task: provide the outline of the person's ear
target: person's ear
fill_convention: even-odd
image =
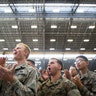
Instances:
[[[61,65],[60,64],[58,68],[59,68],[60,71],[61,69]]]
[[[25,51],[25,54],[24,54],[27,59],[28,56],[28,51]]]

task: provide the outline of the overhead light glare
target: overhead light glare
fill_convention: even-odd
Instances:
[[[89,42],[89,39],[85,39],[82,41],[86,42]]]
[[[55,42],[57,40],[55,39],[50,39],[50,42]]]
[[[48,50],[55,50],[55,48],[51,48]]]
[[[18,42],[21,42],[21,39],[17,39],[14,41]]]
[[[71,50],[71,48],[65,48],[65,50]]]
[[[96,50],[96,48],[92,49],[95,50]]]
[[[4,9],[4,12],[7,13],[12,13],[12,10],[7,8],[8,9]]]
[[[73,39],[68,39],[67,42],[73,42]]]
[[[70,27],[73,29],[77,28],[77,26],[73,25]]]
[[[85,48],[80,48],[80,50],[85,50]]]
[[[83,6],[88,7],[96,7],[96,4],[81,4],[78,6],[83,7],[81,6],[85,7]]]
[[[0,39],[0,42],[5,42],[5,40],[4,39]]]
[[[38,39],[33,39],[33,42],[38,42]]]
[[[89,29],[94,29],[96,27],[94,26],[89,26]]]
[[[39,48],[35,48],[32,50],[39,50]]]
[[[7,4],[0,4],[0,7],[7,7],[9,5]]]
[[[84,13],[84,10],[80,9],[79,9],[75,12],[80,13]]]
[[[57,25],[51,25],[51,28],[57,28]]]
[[[8,50],[8,48],[3,48],[3,50]]]
[[[14,29],[17,29],[19,27],[16,25],[12,25],[13,30]]]
[[[37,25],[31,25],[31,29],[32,28],[36,29],[37,27]]]

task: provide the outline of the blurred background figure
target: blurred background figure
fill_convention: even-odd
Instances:
[[[27,64],[31,66],[37,71],[37,75],[40,76],[41,75],[39,69],[35,66],[35,62],[33,60],[29,59],[27,59]]]
[[[78,73],[75,66],[70,66],[69,71],[69,72],[71,76],[72,77],[76,76]]]
[[[70,66],[69,71],[68,69],[64,69],[64,74],[61,76],[68,78],[66,79],[72,80],[74,76],[76,76],[78,74],[77,70],[75,66]]]
[[[46,69],[44,69],[40,71],[41,75],[41,77],[44,79],[42,80],[47,80],[49,77],[48,73]]]
[[[37,89],[38,91],[43,82],[47,80],[48,78],[49,80],[49,76],[48,73],[46,69],[42,69],[41,71],[40,69],[41,76],[38,77],[38,85]]]
[[[35,68],[35,62],[33,60],[29,59],[27,59],[28,66],[29,65],[30,65]]]

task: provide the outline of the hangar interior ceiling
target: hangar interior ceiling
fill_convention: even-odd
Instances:
[[[32,53],[40,53],[38,52],[44,53],[48,52],[49,53],[63,53],[61,54],[68,53],[75,53],[75,52],[84,54],[89,53],[95,54],[96,52],[96,0],[0,0],[0,53],[3,54],[7,53],[11,53],[14,47],[17,43],[21,42],[25,43],[29,45],[32,51]]]

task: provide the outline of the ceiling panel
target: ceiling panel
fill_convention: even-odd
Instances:
[[[4,39],[5,41],[0,42],[0,51],[2,54],[3,48],[8,48],[7,52],[11,52],[16,44],[20,42],[16,42],[16,39],[20,39],[22,43],[23,42],[29,45],[33,53],[34,52],[86,52],[95,52],[95,50],[93,50],[96,46],[96,21],[96,1],[94,0],[82,0],[82,2],[79,0],[73,0],[75,1],[69,0],[23,0],[1,0],[0,3],[0,39]],[[54,9],[58,8],[62,11],[54,13],[53,10]],[[35,12],[32,13],[32,10],[29,13],[29,9],[35,9]],[[5,8],[7,8],[11,10],[10,12],[6,12]],[[51,25],[55,25],[58,27],[56,28],[51,28]],[[18,28],[12,28],[12,25],[17,25]],[[36,25],[38,27],[36,28],[31,28],[32,25]],[[70,27],[74,25],[78,27],[73,29]],[[54,42],[50,42],[50,39],[55,39],[56,41]],[[85,39],[89,39],[89,42],[84,42],[83,40]],[[94,28],[89,29],[89,26],[95,26],[95,28]],[[73,42],[69,42],[66,40],[71,39],[73,40]],[[37,43],[33,41],[33,39],[38,39]],[[50,48],[54,48],[56,50],[49,50]],[[66,50],[66,48],[70,48],[72,50]],[[80,50],[80,48],[85,48],[85,50]],[[38,50],[34,50],[34,48],[38,48]],[[87,4],[94,4],[92,5],[85,5]],[[80,10],[82,9],[83,11],[81,12]],[[57,4],[61,4],[60,6]]]

